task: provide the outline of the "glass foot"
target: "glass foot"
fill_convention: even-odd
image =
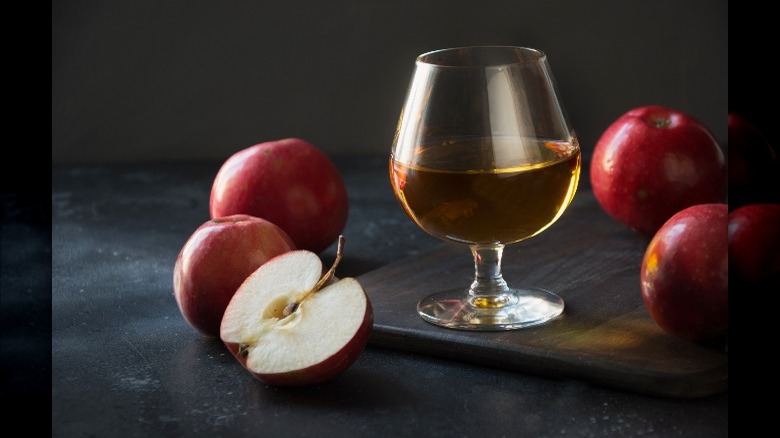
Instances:
[[[564,302],[559,296],[547,290],[536,288],[524,288],[520,289],[511,289],[506,293],[493,297],[470,296],[461,289],[439,292],[424,298],[418,303],[417,310],[420,316],[427,322],[447,328],[478,331],[496,331],[517,329],[539,325],[549,321],[561,315],[564,309]]]

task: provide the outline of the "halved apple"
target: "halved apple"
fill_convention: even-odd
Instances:
[[[341,257],[343,240],[341,236],[338,251],[333,267],[323,275],[323,265],[318,255],[307,250],[294,250],[271,259],[256,270],[238,289],[225,310],[221,325],[220,338],[243,366],[259,380],[272,385],[312,385],[333,379],[353,364],[365,348],[373,326],[373,309],[365,291],[355,278],[336,279],[333,275]]]

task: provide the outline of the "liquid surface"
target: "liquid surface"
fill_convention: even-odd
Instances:
[[[514,243],[536,235],[548,227],[560,217],[573,198],[578,183],[581,166],[580,150],[576,144],[535,139],[500,139],[500,143],[490,139],[469,139],[416,148],[409,161],[401,162],[390,156],[390,178],[396,197],[406,212],[423,230],[440,239],[469,244]]]

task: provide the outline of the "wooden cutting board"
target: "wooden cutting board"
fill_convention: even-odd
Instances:
[[[474,332],[441,328],[423,321],[416,313],[416,302],[430,292],[446,288],[467,287],[473,279],[473,261],[468,247],[447,243],[429,252],[390,264],[359,277],[374,307],[375,323],[369,345],[426,354],[521,372],[555,377],[580,379],[599,385],[647,394],[685,398],[700,397],[728,391],[728,363],[727,338],[700,344],[683,340],[662,331],[652,319],[642,301],[639,277],[641,260],[649,240],[629,230],[605,214],[587,188],[581,188],[570,207],[557,223],[535,238],[507,247],[504,254],[503,273],[510,286],[524,284],[552,290],[564,299],[565,309],[561,317],[544,325],[512,331]]]

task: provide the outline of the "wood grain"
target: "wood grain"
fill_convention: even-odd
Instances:
[[[581,188],[571,206],[556,224],[535,238],[507,247],[504,256],[504,276],[511,286],[524,284],[552,290],[563,298],[566,306],[562,316],[546,325],[518,330],[494,332],[474,332],[441,328],[425,322],[416,313],[416,301],[433,291],[456,287],[467,288],[473,278],[473,261],[468,247],[445,243],[429,252],[382,267],[358,277],[374,305],[375,323],[370,345],[432,355],[516,371],[562,378],[574,378],[605,386],[647,394],[683,398],[701,397],[725,391],[728,387],[728,363],[727,340],[721,339],[706,343],[694,343],[677,338],[661,330],[652,319],[643,304],[639,280],[640,264],[649,239],[633,232],[606,215],[587,188]]]

